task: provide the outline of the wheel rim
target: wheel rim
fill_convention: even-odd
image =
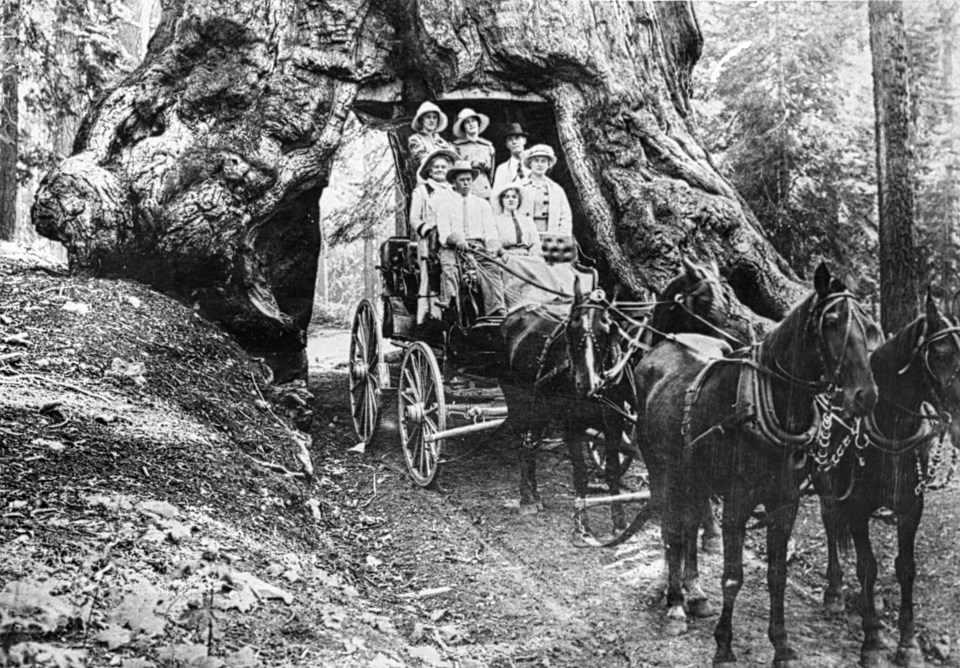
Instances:
[[[381,385],[380,368],[382,360],[382,349],[378,318],[371,302],[363,299],[358,306],[352,324],[348,374],[351,411],[356,433],[362,442],[369,443],[376,431],[380,409],[382,389]]]
[[[410,476],[420,487],[432,484],[437,472],[442,445],[442,440],[427,442],[424,436],[446,430],[446,412],[444,390],[438,365],[432,350],[421,342],[415,342],[406,352],[401,369],[398,393],[399,428],[402,447]]]

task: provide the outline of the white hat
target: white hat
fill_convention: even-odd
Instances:
[[[479,113],[469,108],[464,108],[458,113],[456,122],[454,123],[453,130],[454,136],[461,138],[465,135],[462,129],[463,122],[470,118],[477,118],[479,122],[479,130],[478,134],[482,134],[489,126],[490,120],[488,116]]]
[[[437,113],[439,117],[439,122],[436,132],[439,133],[446,129],[448,122],[448,117],[437,105],[429,101],[424,101],[419,107],[411,123],[411,127],[416,131],[420,132],[420,121],[422,116],[428,113]]]
[[[473,168],[469,161],[459,160],[454,163],[448,171],[446,177],[447,181],[452,183],[458,174],[470,172],[475,180],[480,172],[477,169]]]
[[[537,144],[523,152],[522,162],[525,167],[529,168],[529,163],[532,158],[537,157],[545,157],[549,159],[550,163],[548,169],[552,168],[557,162],[557,158],[553,148],[545,144]]]
[[[432,162],[439,157],[444,157],[450,162],[451,166],[460,158],[455,152],[449,149],[440,148],[433,151],[424,158],[417,172],[418,177],[423,181],[427,181],[431,178],[429,173]]]
[[[522,206],[526,195],[524,187],[517,181],[503,183],[495,189],[492,193],[489,200],[495,216],[504,212],[501,200],[503,194],[511,190],[516,190],[520,199],[518,209]]]

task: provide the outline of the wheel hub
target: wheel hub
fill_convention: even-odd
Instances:
[[[368,371],[368,366],[365,362],[361,361],[354,361],[351,367],[351,373],[354,379],[358,380],[362,378],[367,375]]]
[[[405,407],[404,416],[406,421],[420,422],[424,421],[425,411],[422,403],[416,402],[418,403],[411,403]]]

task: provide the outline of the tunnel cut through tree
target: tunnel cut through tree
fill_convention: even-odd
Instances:
[[[317,206],[351,109],[397,119],[409,117],[423,99],[441,99],[453,110],[459,96],[500,122],[542,123],[536,140],[554,140],[565,164],[558,174],[576,205],[578,234],[605,258],[607,276],[635,294],[660,287],[675,273],[680,252],[716,258],[746,304],[762,315],[778,317],[799,294],[793,273],[760,234],[756,221],[701,147],[689,101],[691,72],[703,42],[691,3],[539,0],[434,2],[334,0],[289,3],[278,0],[183,0],[167,3],[143,64],[86,115],[71,156],[45,176],[31,216],[38,231],[67,245],[73,267],[138,278],[191,299],[243,339],[296,347],[309,316],[319,242]],[[497,96],[530,99],[530,103],[504,103]]]

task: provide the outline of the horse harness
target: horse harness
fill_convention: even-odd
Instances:
[[[729,428],[741,426],[761,440],[773,445],[799,449],[804,454],[796,468],[802,468],[805,464],[810,444],[817,440],[821,445],[829,443],[831,421],[824,414],[833,412],[829,398],[838,379],[843,362],[843,353],[825,381],[808,381],[795,377],[778,365],[776,371],[761,363],[764,342],[762,342],[750,350],[749,357],[724,357],[710,360],[698,374],[686,391],[681,431],[688,449],[714,432],[722,433]],[[690,431],[693,407],[698,400],[704,383],[715,366],[721,364],[735,364],[740,366],[736,403],[733,411],[729,416],[695,437],[691,437]],[[774,379],[808,390],[816,391],[811,408],[813,417],[808,428],[800,432],[788,431],[777,417],[773,399],[772,383]],[[815,307],[814,315],[819,311],[817,331],[819,342],[818,349],[824,370],[832,370],[825,355],[826,344],[823,331],[826,316],[832,308],[842,302],[856,304],[854,296],[845,291],[830,295]],[[857,309],[850,309],[841,350],[846,351],[854,319],[866,331],[861,319],[864,315]],[[812,454],[819,465],[839,461],[839,457],[830,458],[819,449]]]

